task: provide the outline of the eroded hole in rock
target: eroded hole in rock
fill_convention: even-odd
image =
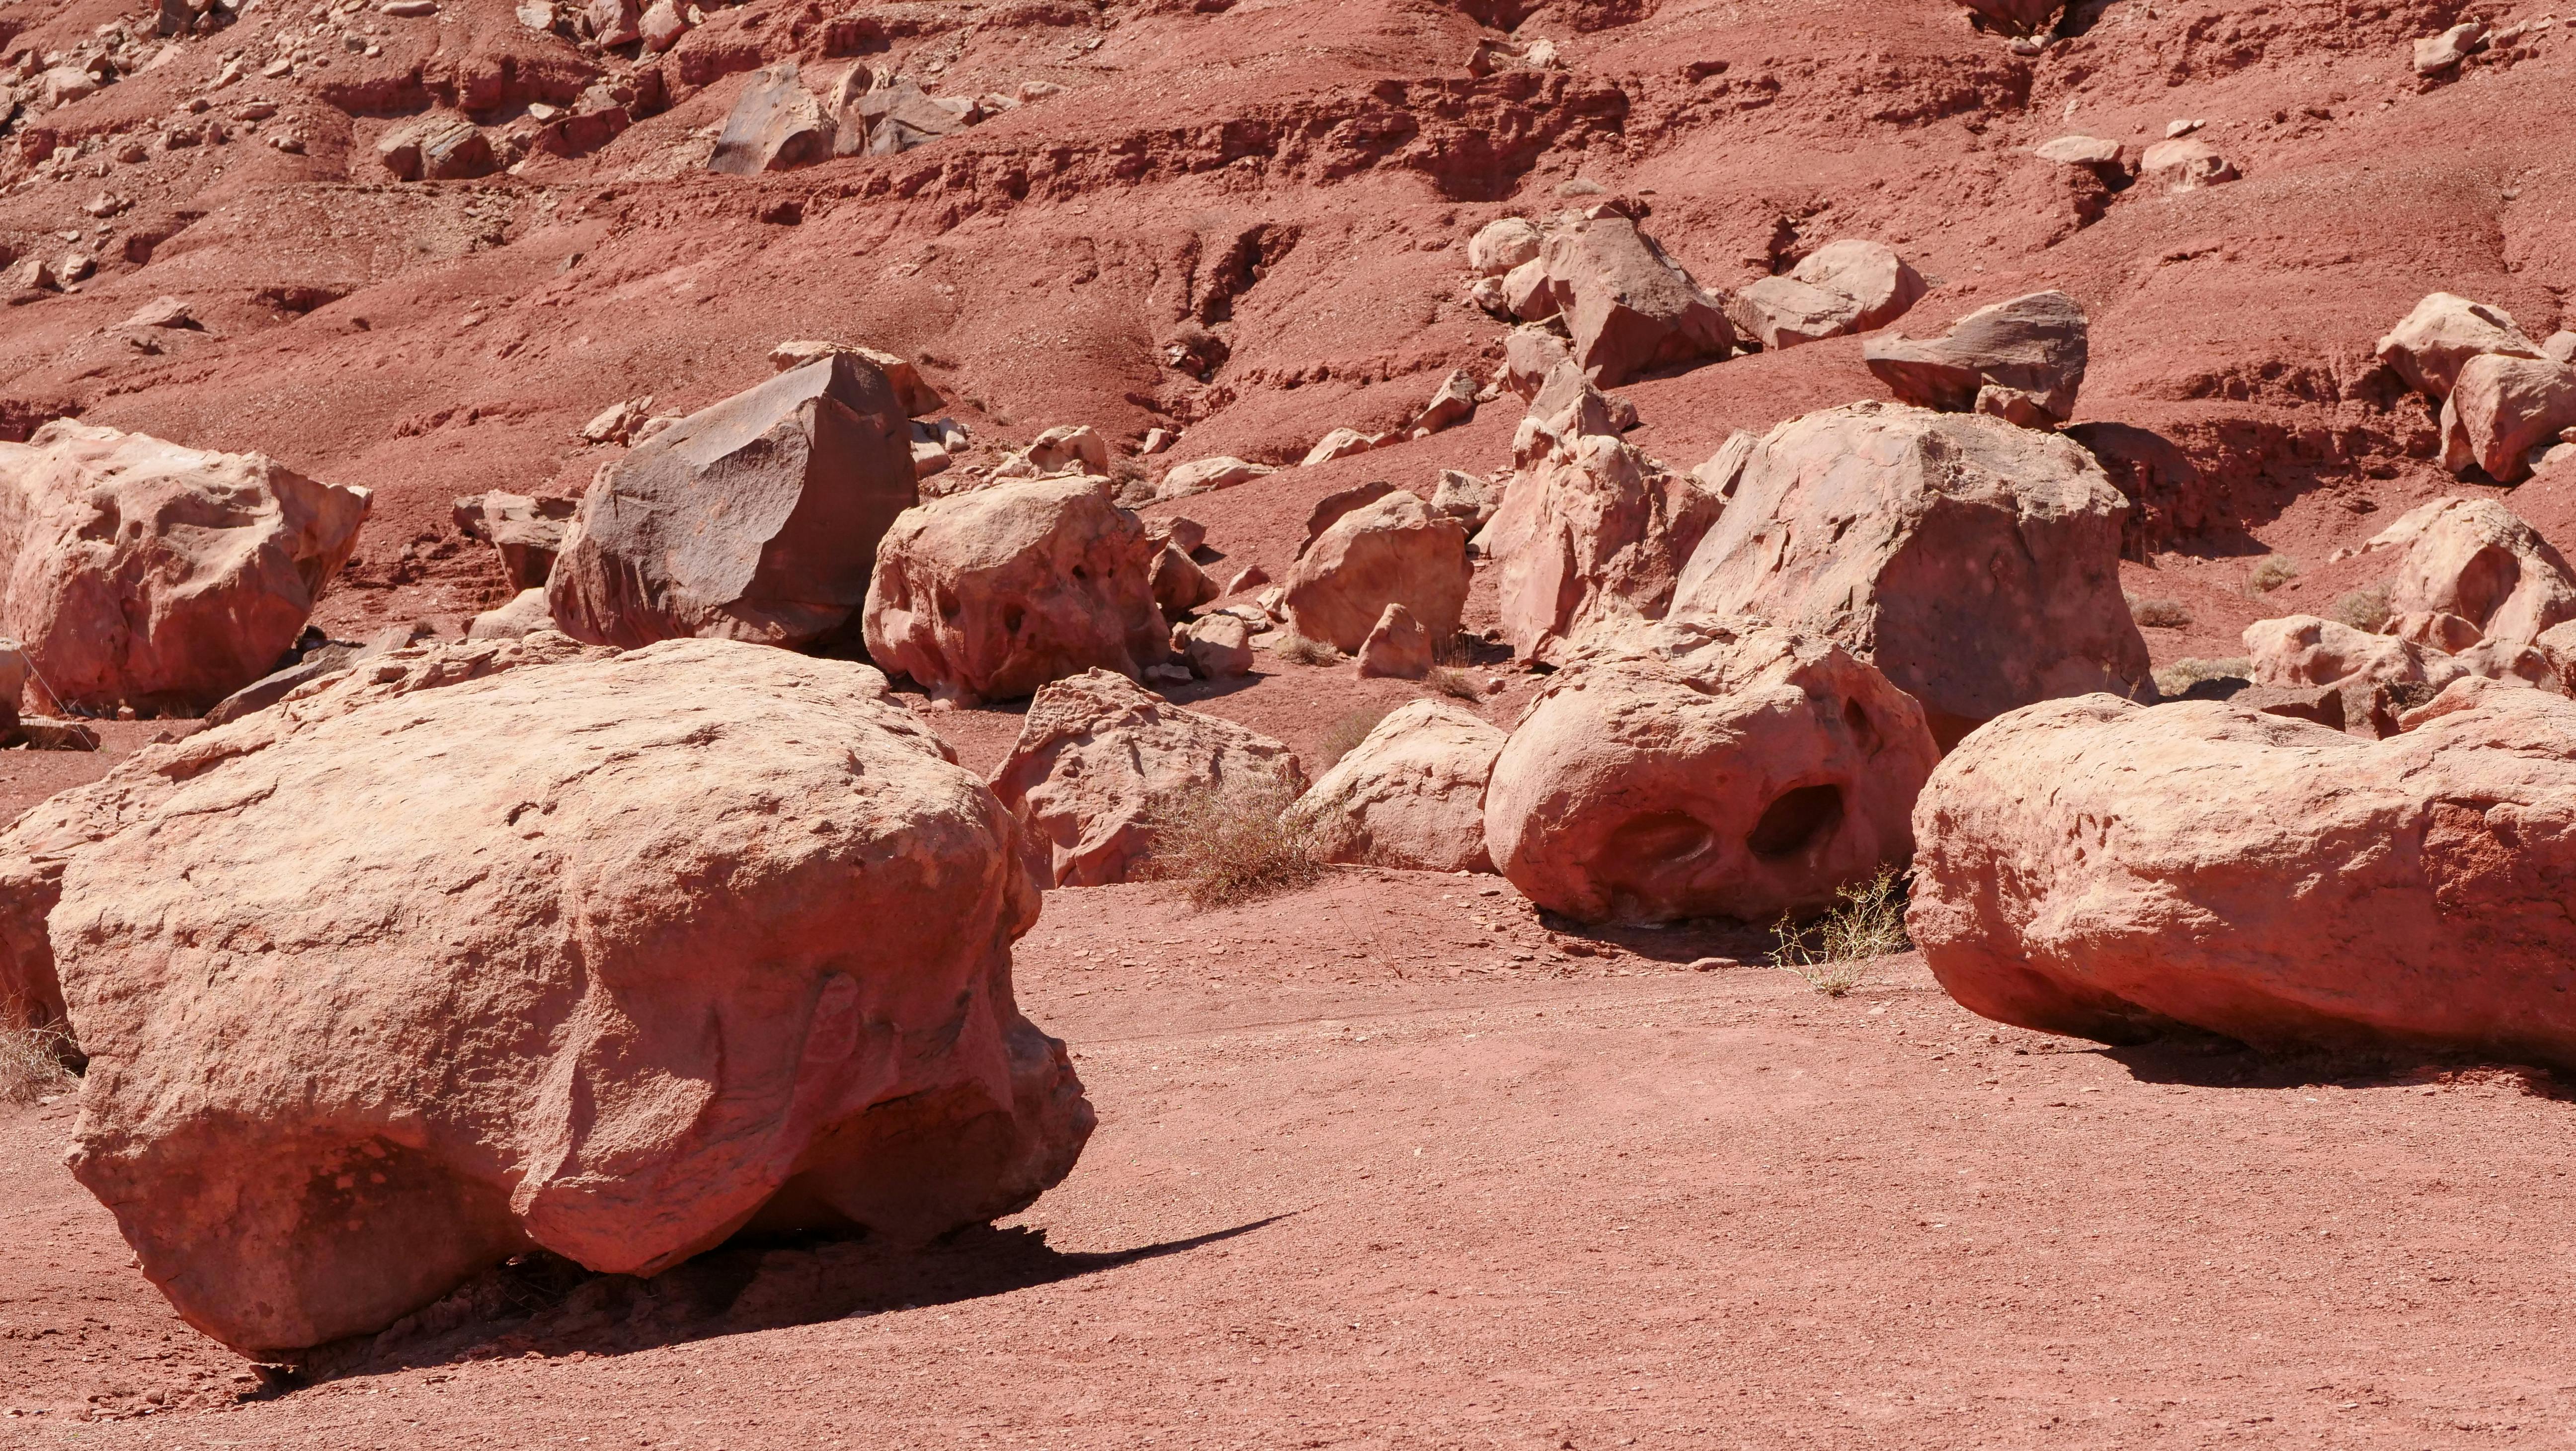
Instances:
[[[1607,853],[1612,859],[1640,862],[1659,862],[1683,859],[1705,851],[1713,835],[1701,821],[1685,813],[1673,812],[1645,815],[1624,823],[1611,835]]]
[[[1843,719],[1855,742],[1865,753],[1876,754],[1883,739],[1870,717],[1857,701],[1846,701],[1843,712]]]
[[[1796,788],[1782,794],[1764,810],[1747,839],[1748,849],[1761,858],[1779,858],[1795,855],[1828,837],[1844,816],[1841,787],[1828,783]]]

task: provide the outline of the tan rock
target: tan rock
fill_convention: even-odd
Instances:
[[[683,636],[740,639],[797,648],[844,627],[865,597],[879,539],[917,496],[905,417],[887,376],[853,353],[834,353],[694,413],[638,445],[608,468],[584,497],[547,584],[554,619],[576,639],[628,647]]]
[[[1500,280],[1500,302],[1511,317],[1525,324],[1538,324],[1558,316],[1560,303],[1551,281],[1548,266],[1544,260],[1534,259],[1516,266]]]
[[[194,1326],[249,1355],[271,1354],[379,1330],[505,1256],[538,1247],[600,1272],[649,1275],[749,1227],[779,1230],[861,1227],[906,1242],[1016,1211],[1068,1171],[1092,1123],[1064,1053],[1012,1006],[1009,944],[1037,918],[1010,816],[861,666],[716,641],[688,641],[460,684],[331,718],[210,768],[68,863],[53,918],[65,949],[57,965],[91,1065],[70,1160],[75,1176],[113,1209],[144,1270]],[[280,881],[313,883],[278,912]],[[354,811],[379,829],[347,832]]]
[[[1434,663],[1434,641],[1403,603],[1389,603],[1357,652],[1356,673],[1360,678],[1388,678],[1419,680],[1428,676]]]
[[[0,444],[0,630],[23,643],[45,709],[111,710],[128,703],[141,710],[193,714],[266,674],[302,631],[312,608],[349,556],[370,506],[369,490],[317,483],[259,454],[221,454],[64,419],[46,423],[24,444]]]
[[[1736,332],[1770,352],[1852,332],[1860,307],[1854,299],[1785,274],[1761,278],[1732,293],[1724,303],[1725,314]]]
[[[544,588],[538,587],[523,590],[502,606],[476,614],[466,630],[467,639],[517,639],[540,630],[551,630],[555,628]]]
[[[1109,474],[1108,442],[1090,425],[1060,425],[1044,431],[1025,448],[1015,453],[995,469],[996,478],[1036,478],[1072,473],[1103,478]]]
[[[1069,475],[994,486],[929,502],[904,513],[884,536],[867,599],[863,630],[870,657],[887,669],[907,674],[938,698],[966,703],[1027,696],[1045,684],[1098,666],[1132,678],[1168,655],[1168,627],[1154,602],[1153,563],[1160,553],[1135,515],[1111,504],[1099,480]]]
[[[1192,672],[1204,680],[1236,679],[1250,673],[1255,663],[1251,646],[1251,625],[1241,617],[1230,612],[1220,612],[1183,624],[1175,633],[1174,648],[1186,660]]]
[[[680,8],[671,0],[656,0],[643,12],[638,23],[638,30],[646,54],[659,54],[668,50],[687,34],[689,26]]]
[[[2333,685],[2351,679],[2387,684],[2426,683],[2437,687],[2467,672],[2442,654],[2396,636],[2371,634],[2312,615],[2297,615],[2254,622],[2241,633],[2256,684],[2268,686]]]
[[[2458,430],[2468,458],[2500,484],[2517,483],[2530,475],[2534,448],[2556,443],[2561,429],[2576,425],[2576,367],[2548,359],[2485,354],[2468,359],[2461,367],[2444,415]]]
[[[1522,659],[1553,662],[1592,635],[1663,617],[1682,572],[1719,516],[1721,503],[1689,475],[1672,475],[1617,437],[1585,433],[1551,448],[1514,476],[1492,521],[1479,537],[1479,550],[1496,561],[1502,636]]]
[[[497,490],[457,501],[452,514],[466,536],[493,544],[506,581],[514,591],[543,587],[560,552],[579,504],[575,500],[533,497]]]
[[[1773,429],[1745,463],[1735,495],[1690,560],[1675,590],[1671,614],[1724,618],[1749,615],[1839,640],[1923,702],[1934,736],[1945,748],[1986,719],[2035,700],[2102,690],[2154,699],[2146,647],[2122,595],[2117,570],[2124,499],[2089,453],[2069,440],[1985,417],[1867,402],[1807,415]]]
[[[1910,309],[1929,287],[1925,279],[1886,245],[1866,239],[1840,239],[1820,246],[1797,263],[1787,275],[1793,280],[1851,299],[1857,309],[1850,320],[1851,331],[1868,331],[1887,326]]]
[[[776,345],[768,356],[774,371],[785,372],[804,367],[838,353],[851,353],[884,374],[906,416],[924,420],[947,406],[941,394],[922,378],[915,364],[899,356],[872,348],[820,340],[791,340]],[[937,424],[944,444],[952,432],[961,435],[964,430],[945,418]]]
[[[1505,743],[1506,733],[1462,706],[1445,700],[1413,700],[1388,714],[1299,800],[1295,809],[1321,826],[1331,860],[1443,872],[1490,872],[1494,869],[1485,848],[1482,800],[1495,758]]]
[[[1409,437],[1421,438],[1467,421],[1473,417],[1479,390],[1472,373],[1461,367],[1452,371],[1435,390],[1431,399],[1404,430]]]
[[[1515,327],[1505,338],[1503,362],[1494,380],[1500,389],[1516,394],[1525,400],[1533,398],[1556,367],[1570,362],[1572,355],[1565,341],[1552,330],[1541,326]]]
[[[1236,486],[1275,472],[1274,468],[1227,456],[1213,456],[1174,465],[1164,474],[1157,487],[1157,497],[1167,499]]]
[[[2401,375],[2409,385],[2435,399],[2448,399],[2462,367],[2472,358],[2486,354],[2538,359],[2542,355],[2503,309],[2446,292],[2428,295],[2375,346],[2378,359]]]
[[[1982,389],[1997,387],[2022,394],[2057,422],[2071,416],[2088,361],[2089,326],[2083,307],[2065,293],[2052,291],[2030,294],[1976,310],[1960,320],[1942,338],[1918,341],[1893,333],[1864,341],[1864,364],[1904,402],[1947,411],[1975,410]]]
[[[1156,554],[1151,575],[1151,587],[1156,604],[1166,617],[1173,618],[1219,597],[1221,589],[1187,553],[1175,545],[1167,544]]]
[[[2402,516],[2363,547],[2362,554],[2387,553],[2396,556],[2396,570],[2388,582],[2391,611],[2396,614],[2439,613],[2457,617],[2473,627],[2477,636],[2528,646],[2555,625],[2576,618],[2576,575],[2561,554],[2519,517],[2494,500],[2455,498],[2437,499]]]
[[[2208,141],[2193,136],[2160,141],[2147,147],[2141,157],[2140,180],[2177,192],[2192,190],[2240,179],[2241,172]]]
[[[1389,604],[1402,603],[1434,640],[1456,634],[1472,574],[1464,530],[1455,519],[1434,515],[1417,495],[1397,490],[1332,522],[1299,559],[1288,580],[1286,602],[1290,626],[1302,637],[1328,643],[1349,654],[1365,643]]]
[[[2576,1063],[2576,1009],[2558,986],[2576,942],[2561,886],[2576,873],[2576,769],[2563,744],[2576,736],[2576,703],[2548,693],[2472,679],[2453,684],[2387,741],[2371,741],[2210,701],[2145,708],[2103,696],[2048,702],[2003,716],[1951,753],[1917,804],[1915,878],[1907,926],[1942,986],[1971,1011],[2023,1027],[2125,1043],[2177,1021],[2269,1049],[2397,1044],[2495,1061]]]
[[[1133,880],[1146,870],[1164,823],[1191,804],[1245,780],[1283,778],[1302,786],[1303,776],[1287,746],[1228,721],[1183,709],[1119,675],[1095,668],[1042,686],[1030,703],[1018,741],[992,780],[995,793],[1020,824],[1028,871],[1038,882],[1058,886],[1098,886]]]
[[[1629,217],[1600,208],[1550,234],[1540,258],[1558,311],[1566,318],[1574,359],[1599,387],[1615,387],[1647,369],[1729,355],[1736,340],[1718,304]]]
[[[2487,28],[2482,22],[2464,21],[2435,36],[2419,38],[2413,44],[2413,68],[2419,76],[2431,76],[2455,67],[2470,54],[2482,48]]]
[[[711,173],[749,175],[795,168],[824,160],[833,154],[835,127],[824,115],[818,99],[802,85],[795,60],[783,60],[758,72],[740,93],[726,119],[706,166]]]
[[[1384,480],[1373,480],[1334,491],[1318,500],[1311,508],[1305,522],[1304,538],[1296,551],[1301,559],[1328,528],[1345,515],[1399,492],[1393,484]]]
[[[1456,519],[1472,538],[1492,519],[1500,506],[1502,492],[1493,482],[1453,469],[1443,469],[1429,505],[1433,513]]]
[[[1467,248],[1468,269],[1480,276],[1500,276],[1538,257],[1545,237],[1539,228],[1525,218],[1510,215],[1488,223],[1471,238]]]
[[[2121,166],[2123,149],[2119,141],[2075,134],[2056,138],[2035,148],[2034,155],[2043,160],[2062,165],[2096,168],[2113,168]]]
[[[1368,451],[1376,443],[1372,437],[1350,428],[1342,427],[1333,429],[1314,445],[1301,461],[1301,467],[1312,467]]]
[[[1828,640],[1765,627],[1670,621],[1612,639],[1568,662],[1532,703],[1496,759],[1484,796],[1485,841],[1496,867],[1536,904],[1584,921],[1652,922],[1718,915],[1763,922],[1829,905],[1840,887],[1907,860],[1913,799],[1939,756],[1919,705],[1875,670]]]

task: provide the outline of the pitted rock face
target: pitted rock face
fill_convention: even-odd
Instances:
[[[1684,570],[1670,609],[1673,617],[1750,615],[1835,638],[1922,701],[1935,735],[1946,747],[1987,718],[2040,699],[2105,690],[2154,698],[2146,647],[2120,590],[2117,569],[2125,501],[2089,453],[2068,440],[1990,418],[1864,402],[1805,416],[1775,428],[1746,459],[1732,498]]]
[[[144,1269],[193,1325],[247,1353],[271,1353],[378,1330],[504,1256],[537,1246],[603,1272],[650,1274],[747,1228],[860,1227],[910,1240],[1015,1211],[1064,1176],[1093,1122],[1062,1048],[1019,1016],[1010,987],[1010,947],[1038,914],[1010,814],[895,703],[876,670],[730,642],[690,641],[477,680],[348,711],[199,772],[69,864],[51,926],[72,1018],[92,1062],[71,1162],[76,1176],[114,1210]]]
[[[905,512],[884,536],[863,622],[870,658],[908,676],[940,698],[967,702],[1028,696],[1044,684],[1099,666],[1132,678],[1169,655],[1168,626],[1156,604],[1152,571],[1168,549],[1150,537],[1138,517],[1110,502],[1103,480],[1075,475],[1009,483],[939,499]]]
[[[2178,1021],[2267,1048],[2399,1044],[2504,1061],[2576,1063],[2576,937],[2564,905],[2576,884],[2576,702],[2516,684],[2467,677],[2404,717],[2405,732],[2377,742],[2215,701],[2146,708],[2104,696],[2041,703],[1996,720],[1949,755],[1924,789],[1914,818],[1918,848],[1908,927],[1940,982],[1962,1005],[2003,1023],[2118,1042]]]
[[[1830,905],[1838,889],[1907,859],[1912,801],[1939,755],[1919,705],[1875,670],[1829,640],[1769,628],[1668,621],[1599,647],[1567,665],[1532,704],[1497,757],[1484,796],[1485,842],[1495,867],[1534,902],[1582,921],[1648,922],[1719,915],[1761,922]]]
[[[0,443],[0,629],[23,643],[47,709],[110,710],[128,702],[143,709],[194,714],[268,673],[301,633],[316,601],[350,555],[371,505],[369,490],[316,483],[262,455],[204,452],[140,434],[58,420],[36,430],[27,445]]]

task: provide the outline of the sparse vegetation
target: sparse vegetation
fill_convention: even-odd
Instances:
[[[2384,584],[2346,593],[2338,598],[2331,608],[2329,617],[2352,628],[2369,633],[2379,633],[2387,624],[2391,613],[2388,589]]]
[[[1284,662],[1317,666],[1336,663],[1342,658],[1338,650],[1330,645],[1291,633],[1285,633],[1273,648],[1273,654]]]
[[[1327,731],[1321,746],[1320,771],[1328,771],[1343,757],[1358,746],[1393,709],[1393,705],[1371,705],[1355,710],[1337,719]]]
[[[2154,671],[2154,679],[2160,694],[2167,697],[2179,696],[2191,686],[2205,680],[2231,678],[2250,679],[2252,665],[2247,657],[2212,658],[2184,657]]]
[[[57,1028],[0,1027],[0,1103],[29,1104],[44,1096],[68,1091],[77,1086],[77,1080],[65,1065],[64,1056],[70,1044],[68,1036]],[[13,1008],[0,1008],[0,1022],[19,1023]]]
[[[1435,692],[1471,703],[1481,701],[1484,693],[1474,679],[1460,669],[1445,665],[1432,667],[1425,681]]]
[[[1785,914],[1774,929],[1776,946],[1770,955],[1772,965],[1798,974],[1820,993],[1838,999],[1863,984],[1868,965],[1875,959],[1906,950],[1912,945],[1904,926],[1908,875],[1884,866],[1871,880],[1841,887],[1836,906],[1801,927]]]
[[[1155,842],[1145,870],[1149,878],[1183,883],[1193,904],[1202,908],[1228,906],[1313,885],[1326,872],[1329,847],[1322,827],[1309,815],[1291,810],[1299,794],[1297,783],[1283,775],[1267,775],[1249,781],[1227,782],[1221,790],[1194,795],[1154,818]]]
[[[2136,623],[2142,627],[2181,628],[2189,626],[2193,621],[2188,608],[2178,600],[2167,598],[2142,599],[2129,595],[2128,602]]]
[[[2283,555],[2273,555],[2267,557],[2255,567],[2249,579],[2250,588],[2257,593],[2269,593],[2298,575],[2300,567],[2296,559]]]

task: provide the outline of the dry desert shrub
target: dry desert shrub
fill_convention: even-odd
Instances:
[[[1481,702],[1484,693],[1474,680],[1462,670],[1443,665],[1433,667],[1426,677],[1426,683],[1437,693],[1471,703]]]
[[[33,1102],[43,1096],[65,1092],[76,1086],[77,1081],[65,1065],[64,1054],[71,1040],[59,1029],[12,1026],[0,1029],[0,1103],[21,1104]],[[18,1018],[0,1011],[0,1021],[16,1023]]]
[[[2251,588],[2257,593],[2269,593],[2298,575],[2300,567],[2295,559],[2281,555],[2274,555],[2266,558],[2254,568],[2249,580]]]
[[[1194,905],[1204,908],[1228,906],[1310,886],[1326,872],[1329,847],[1322,828],[1311,816],[1291,810],[1299,794],[1296,783],[1284,775],[1267,773],[1227,782],[1217,791],[1197,793],[1154,817],[1154,846],[1145,867],[1148,878],[1183,883]]]
[[[2390,617],[2389,590],[2384,584],[2346,593],[2334,601],[2329,617],[2352,628],[2369,633],[2378,633],[2384,628]]]
[[[1331,645],[1287,632],[1273,648],[1274,655],[1281,660],[1291,663],[1314,666],[1329,665],[1341,659],[1340,653]]]
[[[2141,599],[2131,595],[2129,602],[2135,622],[2142,627],[2181,628],[2189,626],[2193,620],[2186,606],[2179,601],[2168,598]]]
[[[2249,657],[2212,658],[2184,657],[2156,670],[2153,677],[2159,692],[2164,697],[2178,696],[2191,686],[2205,680],[2233,678],[2250,679],[2252,666]]]
[[[1802,927],[1785,915],[1773,929],[1777,945],[1770,955],[1773,966],[1797,973],[1821,994],[1839,999],[1863,983],[1867,966],[1877,958],[1908,950],[1912,945],[1904,924],[1908,877],[1894,868],[1883,867],[1872,879],[1840,888],[1836,905]]]

